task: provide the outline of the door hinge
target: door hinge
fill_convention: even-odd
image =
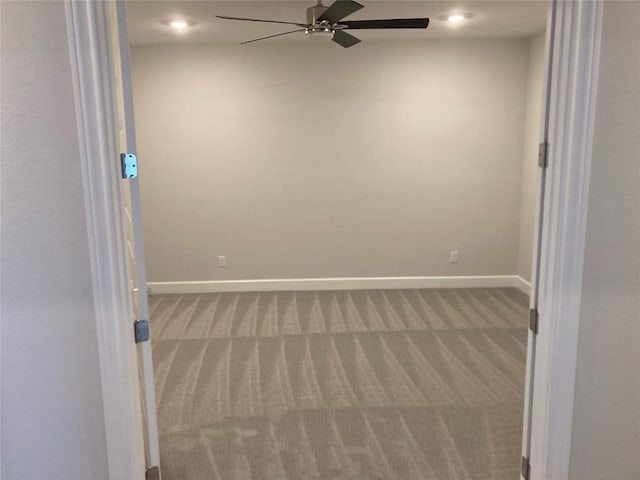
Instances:
[[[535,309],[530,309],[529,316],[529,329],[535,334],[539,333],[538,332],[539,320],[539,312]]]
[[[135,320],[134,323],[134,333],[135,343],[141,343],[149,340],[150,336],[149,329],[149,324],[148,320]]]
[[[132,153],[121,153],[120,156],[122,175],[122,179],[129,179],[137,177],[138,171],[137,163],[138,164],[136,155]]]
[[[160,470],[158,466],[154,466],[147,468],[147,469],[145,473],[145,480],[160,480]]]
[[[538,159],[538,165],[542,168],[546,168],[548,165],[548,151],[549,143],[546,141],[544,141],[539,144]]]
[[[521,460],[521,473],[524,480],[529,480],[530,478],[531,467],[530,463],[529,458],[523,456]]]

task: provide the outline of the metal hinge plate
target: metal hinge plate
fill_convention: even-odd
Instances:
[[[538,160],[538,165],[542,168],[546,168],[548,165],[548,147],[549,145],[547,141],[546,141],[539,143]]]
[[[152,466],[147,469],[146,472],[145,476],[145,480],[160,480],[160,470],[158,466]]]
[[[150,337],[148,320],[135,320],[134,323],[134,333],[135,343],[141,343],[149,340]]]
[[[529,316],[529,329],[535,334],[539,333],[538,332],[539,320],[539,314],[537,310],[535,309],[530,309]]]
[[[122,174],[122,179],[129,179],[137,177],[138,173],[138,169],[137,164],[138,164],[136,155],[132,153],[123,153],[120,155]]]
[[[530,478],[531,466],[528,458],[527,458],[523,456],[521,460],[521,473],[524,480],[529,480]]]

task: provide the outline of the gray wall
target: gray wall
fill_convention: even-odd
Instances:
[[[600,64],[593,158],[591,174],[578,356],[570,480],[638,480],[640,474],[640,176],[640,2],[610,2],[604,2],[603,39]]]
[[[539,174],[538,159],[538,148],[541,136],[541,118],[543,107],[543,85],[546,61],[545,56],[545,33],[542,32],[529,40],[528,70],[525,127],[522,160],[519,236],[517,274],[527,281],[531,280],[532,257],[537,204],[538,200],[538,178]]]
[[[1,31],[1,222],[0,260],[1,270],[1,426],[2,458],[1,473],[3,480],[71,480],[108,478],[103,410],[85,217],[64,5],[57,1],[40,2],[2,2]]]
[[[277,278],[516,274],[520,231],[521,175],[528,66],[528,40],[476,41],[370,42],[345,51],[333,44],[287,43],[235,46],[138,47],[133,49],[134,96],[141,174],[142,201],[149,281],[172,281]],[[448,264],[449,249],[460,251],[460,263]],[[228,268],[216,268],[216,256],[227,255]]]

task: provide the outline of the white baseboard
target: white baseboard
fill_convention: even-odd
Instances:
[[[514,275],[514,282],[513,286],[518,289],[524,293],[530,296],[531,286],[530,282],[526,280],[522,277],[518,275]]]
[[[230,292],[284,291],[327,290],[397,289],[426,288],[470,288],[515,287],[528,294],[530,286],[524,279],[516,275],[503,275],[501,276],[450,276],[428,277],[375,277],[271,279],[211,281],[151,282],[147,284],[151,294],[176,294]]]

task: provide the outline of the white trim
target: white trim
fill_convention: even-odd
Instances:
[[[80,160],[82,172],[96,321],[97,339],[101,378],[109,476],[113,480],[143,479],[145,470],[140,399],[131,313],[122,213],[120,206],[122,202],[117,164],[117,135],[113,104],[112,55],[108,34],[109,21],[106,2],[66,0],[65,4],[80,147]]]
[[[152,294],[178,294],[228,292],[283,291],[334,290],[387,289],[432,288],[469,288],[514,287],[524,291],[522,287],[526,283],[522,278],[515,275],[504,275],[500,276],[450,276],[416,277],[365,277],[274,279],[206,281],[152,282],[146,283]]]
[[[603,2],[559,2],[554,2],[556,18],[550,99],[549,134],[549,164],[545,188],[545,200],[542,232],[538,306],[540,320],[535,361],[533,396],[533,417],[531,434],[531,479],[536,480],[563,480],[568,478],[571,448],[578,331],[579,326],[590,167],[598,72]]]
[[[514,284],[512,285],[516,288],[526,294],[529,295],[531,294],[531,283],[522,277],[518,275],[515,275],[513,279]]]

